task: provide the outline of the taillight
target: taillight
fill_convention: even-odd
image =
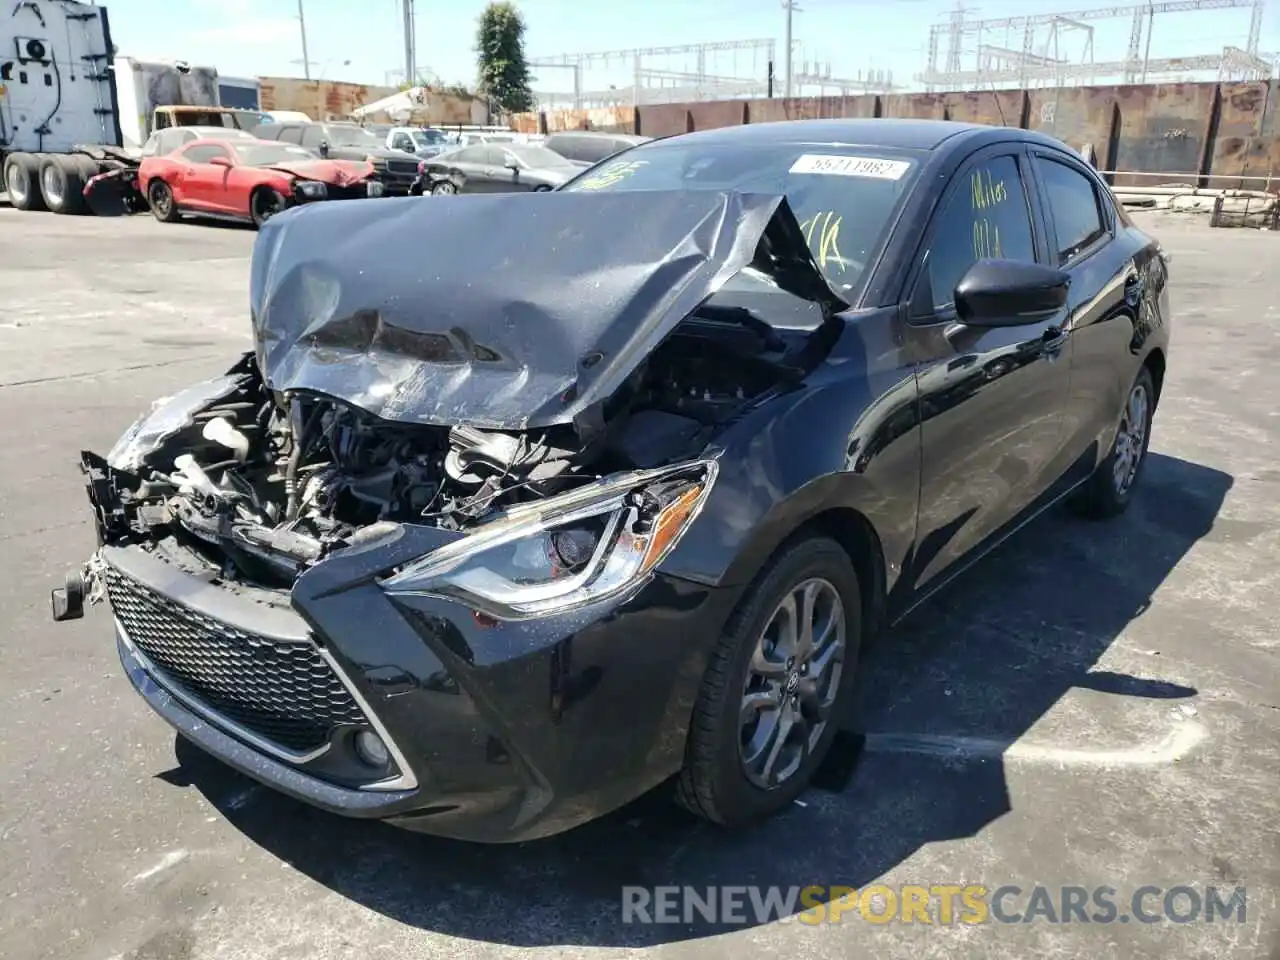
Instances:
[[[421,175],[425,174],[426,168],[426,160],[420,160],[417,169],[418,174]]]

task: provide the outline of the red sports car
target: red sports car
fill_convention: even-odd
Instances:
[[[137,181],[156,219],[173,223],[185,214],[248,221],[258,225],[296,203],[381,196],[382,184],[374,178],[374,167],[366,161],[322,160],[303,147],[253,139],[214,140],[200,138],[171,153],[142,159]]]

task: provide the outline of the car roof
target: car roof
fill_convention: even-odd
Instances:
[[[814,144],[836,144],[916,151],[932,151],[946,145],[988,140],[1016,140],[1061,146],[1051,138],[1015,127],[1001,127],[952,121],[893,118],[850,118],[765,122],[718,128],[684,134],[670,139],[709,145],[720,144],[748,146],[769,143]]]

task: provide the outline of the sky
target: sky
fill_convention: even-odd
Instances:
[[[118,52],[143,59],[178,60],[216,67],[220,74],[234,76],[303,76],[298,0],[106,0]],[[774,39],[780,52],[786,23],[781,0],[603,0],[516,0],[527,24],[526,51],[530,57],[733,40]],[[794,70],[809,62],[837,77],[855,78],[873,71],[891,71],[896,84],[919,88],[914,78],[926,65],[929,25],[946,20],[957,6],[954,0],[801,0],[793,16]],[[376,84],[400,82],[404,63],[401,0],[302,0],[311,77]],[[445,83],[472,84],[475,74],[474,35],[484,0],[416,0],[417,66]],[[1251,12],[1247,8],[1158,15],[1150,55],[1164,57],[1217,52],[1225,45],[1245,45]],[[747,50],[707,54],[706,73],[734,77],[763,77],[768,70],[765,52]],[[1094,61],[1122,59],[1129,41],[1130,18],[1094,21]],[[964,4],[967,20],[1026,15],[1041,6],[1028,0],[975,0]],[[612,66],[593,67],[584,77],[585,89],[630,83],[631,63],[621,58]],[[1280,0],[1271,0],[1263,22],[1262,53],[1280,53]],[[572,90],[572,73],[567,70],[536,68],[535,90]],[[676,72],[697,71],[696,56],[689,54],[647,60],[645,67]],[[1075,11],[1116,5],[1102,0],[1064,0],[1061,4],[1044,2],[1042,12]],[[1056,55],[1079,63],[1083,55],[1083,33],[1064,43]],[[986,42],[1021,49],[1022,35],[983,37]]]

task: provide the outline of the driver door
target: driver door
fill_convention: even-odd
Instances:
[[[933,214],[919,257],[907,307],[909,350],[918,358],[917,379],[921,421],[922,469],[913,583],[919,589],[995,542],[1033,512],[1055,485],[1070,389],[1070,341],[1066,330],[1067,308],[1046,318],[1011,326],[967,326],[958,320],[953,293],[961,277],[979,259],[1008,259],[1057,265],[1049,250],[1029,158],[1018,144],[1008,144],[981,151],[956,170]]]
[[[474,188],[467,192],[480,192],[493,193],[508,192],[512,187],[512,172],[504,167],[504,152],[502,148],[492,145],[482,145],[476,148],[481,152],[478,174],[475,178]]]
[[[181,155],[186,164],[181,183],[173,185],[176,197],[181,206],[191,209],[218,212],[217,197],[222,193],[224,176],[229,172],[227,167],[216,165],[210,162],[215,157],[230,157],[229,151],[217,144],[197,143],[182,149]]]

